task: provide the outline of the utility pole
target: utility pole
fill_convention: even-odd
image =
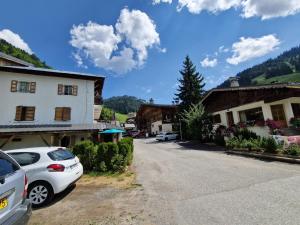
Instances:
[[[180,140],[182,141],[183,140],[182,136],[182,132],[181,119],[179,119],[180,133]]]

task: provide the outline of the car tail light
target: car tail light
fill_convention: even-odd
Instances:
[[[59,164],[52,164],[47,167],[47,168],[49,172],[62,172],[66,169],[65,168],[63,165]]]
[[[24,190],[22,195],[24,199],[27,197],[28,182],[28,179],[26,175],[25,174],[24,181]]]

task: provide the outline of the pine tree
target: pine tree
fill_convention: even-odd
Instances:
[[[183,68],[180,72],[181,76],[183,77],[178,80],[179,82],[179,86],[177,90],[179,92],[174,95],[176,96],[174,100],[179,103],[179,112],[180,114],[184,112],[186,110],[187,112],[192,105],[193,104],[198,104],[202,98],[204,94],[204,89],[203,89],[205,85],[204,81],[204,77],[196,71],[196,68],[190,59],[187,55],[183,64]]]

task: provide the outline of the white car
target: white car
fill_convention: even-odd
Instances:
[[[162,132],[156,136],[156,140],[161,141],[176,140],[178,136],[178,134],[169,132]]]
[[[68,149],[60,147],[39,147],[35,148],[19,149],[6,151],[6,153],[16,160],[26,172],[28,179],[28,198],[34,207],[39,207],[47,204],[51,201],[55,194],[60,193],[80,179],[83,173],[83,169],[82,165],[79,161],[78,157],[74,156]]]

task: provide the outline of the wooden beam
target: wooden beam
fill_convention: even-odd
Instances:
[[[16,135],[12,135],[0,146],[0,150],[1,149],[10,142],[12,141],[15,136]]]
[[[52,145],[50,144],[49,144],[45,138],[44,138],[42,134],[39,135],[43,142],[49,147]]]

